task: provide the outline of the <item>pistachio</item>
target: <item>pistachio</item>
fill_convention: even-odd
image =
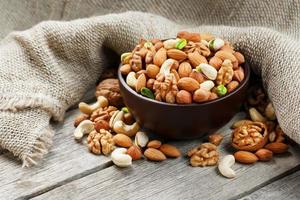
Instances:
[[[123,107],[121,110],[125,113],[129,113],[129,111],[127,107]]]
[[[227,89],[224,85],[220,84],[222,85],[218,85],[217,88],[217,92],[218,96],[223,96],[227,93]]]
[[[137,80],[135,76],[137,74],[135,72],[131,72],[127,75],[126,80],[126,82],[130,87],[135,88],[137,83]]]
[[[205,63],[201,63],[196,69],[198,70],[202,70],[201,71],[205,76],[211,80],[215,80],[217,76],[218,73],[216,69],[210,65]]]
[[[225,43],[224,40],[223,40],[219,38],[216,38],[210,41],[209,42],[208,46],[210,49],[211,50],[217,51],[218,50],[223,47]]]
[[[183,49],[187,44],[187,40],[185,39],[179,39],[176,44],[175,47],[178,49]]]
[[[153,92],[149,89],[145,87],[141,88],[141,94],[146,97],[152,99],[154,99],[155,98]]]
[[[174,39],[170,39],[163,42],[163,44],[165,49],[170,49],[175,48],[178,40]]]
[[[152,42],[148,41],[144,43],[144,47],[148,49],[150,49],[152,46],[153,48],[153,46]]]
[[[121,63],[124,64],[129,64],[129,61],[132,57],[132,53],[130,52],[126,52],[128,53],[123,53],[121,56]]]
[[[213,81],[209,80],[205,81],[200,84],[200,88],[206,90],[206,91],[210,91],[215,85]]]

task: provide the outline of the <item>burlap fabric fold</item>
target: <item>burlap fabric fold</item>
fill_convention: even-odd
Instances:
[[[282,30],[275,30],[271,28],[274,22],[270,21],[270,26],[246,26],[253,23],[250,17],[245,19],[234,19],[234,14],[231,19],[242,26],[205,25],[195,26],[174,22],[158,15],[139,12],[129,12],[118,14],[113,14],[65,22],[51,21],[43,22],[26,31],[10,33],[0,44],[0,147],[8,150],[23,161],[24,166],[36,164],[49,149],[54,134],[49,123],[49,119],[62,120],[66,109],[78,102],[88,88],[94,84],[101,74],[106,57],[103,52],[104,46],[120,54],[133,48],[140,38],[167,38],[174,37],[179,30],[184,30],[200,32],[210,32],[231,41],[244,55],[255,72],[262,76],[265,87],[274,105],[279,122],[285,133],[300,144],[300,96],[298,92],[300,85],[300,57],[299,26],[293,17],[298,17],[297,12],[287,18],[282,10],[281,16],[285,17],[287,25],[286,31]],[[206,12],[202,15],[191,17],[194,21],[199,19],[205,22]],[[246,7],[244,12],[253,13],[257,12],[258,8]],[[219,10],[217,17],[221,19],[224,14],[228,15],[227,10]],[[269,12],[265,15],[270,18],[277,17],[278,13]],[[185,17],[185,11],[183,7],[182,12],[176,13],[177,16]],[[223,4],[227,9],[232,5],[232,1]],[[299,5],[293,8],[300,12]],[[175,2],[173,6],[178,6]]]

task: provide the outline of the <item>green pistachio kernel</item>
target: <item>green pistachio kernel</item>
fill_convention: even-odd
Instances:
[[[215,39],[211,40],[210,40],[208,44],[208,46],[210,50],[214,50],[214,43]]]
[[[227,88],[223,85],[222,84],[217,86],[217,91],[216,89],[218,96],[224,96],[227,92]]]
[[[145,87],[142,87],[141,89],[141,93],[142,95],[151,99],[154,99],[154,95],[152,91],[149,89]]]
[[[153,46],[152,42],[148,41],[144,43],[144,47],[148,49],[152,47],[153,47]]]
[[[175,47],[178,49],[183,49],[187,44],[187,40],[185,39],[179,39],[176,44]]]
[[[127,60],[128,62],[130,58],[131,58],[132,54],[131,52],[126,52],[128,53],[123,53],[121,56],[121,62],[124,64],[126,64]]]
[[[194,69],[198,72],[201,72],[201,68],[202,67],[198,66]]]
[[[129,113],[129,111],[127,107],[123,107],[121,110],[125,113]]]

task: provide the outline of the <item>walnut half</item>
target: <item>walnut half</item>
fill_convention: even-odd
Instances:
[[[201,167],[207,166],[211,166],[216,165],[219,159],[219,154],[217,150],[217,146],[213,144],[209,143],[204,143],[192,149],[188,152],[188,156],[192,158],[190,158],[190,164],[194,167],[202,166]]]
[[[109,132],[101,128],[100,133],[96,131],[92,131],[87,138],[88,147],[91,152],[95,154],[101,154],[101,153],[107,156],[108,155],[113,151],[115,147],[112,134]]]

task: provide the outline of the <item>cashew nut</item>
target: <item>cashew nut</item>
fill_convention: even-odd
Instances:
[[[132,160],[131,156],[127,154],[127,149],[125,148],[116,148],[111,154],[111,158],[113,163],[118,166],[121,167],[127,167],[131,165],[132,164]]]
[[[260,112],[255,109],[257,108],[250,108],[249,111],[250,119],[251,117],[252,121],[257,122],[261,122],[263,123],[267,121],[267,120]]]
[[[86,103],[82,102],[79,103],[79,109],[82,113],[90,115],[92,112],[99,108],[103,108],[108,106],[108,102],[107,98],[103,96],[99,96],[97,99],[97,102],[93,103],[95,104],[90,105]]]
[[[135,72],[131,72],[127,75],[126,79],[126,83],[131,87],[135,89],[137,82],[137,80],[135,76],[136,76],[136,73]]]
[[[222,159],[221,160],[218,165],[218,168],[221,174],[226,177],[229,178],[234,178],[236,175],[235,171],[232,169],[231,168],[234,164],[235,163],[235,159],[233,155],[228,155],[226,156]]]
[[[165,76],[171,73],[170,72],[172,66],[175,62],[175,60],[171,59],[167,59],[161,66],[159,74],[160,73],[161,73]]]
[[[88,120],[85,120],[81,122],[77,127],[74,132],[74,136],[76,140],[78,140],[82,139],[83,135],[88,134],[94,130],[94,125],[92,121]]]
[[[116,110],[110,119],[109,124],[109,125],[112,129],[113,128],[115,123],[115,122],[121,120],[122,122],[124,115],[124,111],[121,111],[117,110],[117,112]]]
[[[118,134],[123,134],[128,136],[131,137],[133,136],[139,131],[140,127],[137,122],[133,123],[132,125],[128,125],[123,122],[124,121],[119,120],[115,122],[113,126],[113,130]]]

